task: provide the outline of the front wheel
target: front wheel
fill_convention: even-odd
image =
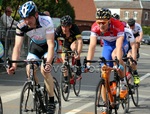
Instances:
[[[108,110],[109,108],[109,100],[107,92],[106,91],[105,99],[106,97],[106,101],[104,104],[102,97],[103,92],[102,94],[102,89],[104,86],[104,80],[103,79],[101,80],[100,81],[97,86],[96,90],[95,103],[95,114],[101,114],[105,107],[107,110],[107,112],[105,113],[109,114],[110,111],[110,114],[112,110],[110,110],[112,109]]]
[[[32,82],[26,82],[23,87],[22,92],[21,90],[20,103],[20,114],[30,114],[28,113],[36,114],[40,114],[38,110],[38,108],[37,104],[35,100],[36,98],[33,97],[33,93],[34,95],[33,90],[31,83]]]
[[[55,77],[53,77],[54,83],[54,100],[56,108],[55,113],[56,114],[61,114],[61,96],[59,84]]]
[[[73,89],[76,96],[79,96],[80,91],[81,87],[81,77],[76,75],[75,72],[73,78],[74,76],[74,80]]]
[[[64,69],[62,73],[61,71],[61,90],[62,96],[65,101],[68,101],[69,96],[70,92],[71,85],[70,84],[70,76],[69,76],[71,73],[70,74],[71,70],[69,66],[63,66],[63,70]],[[64,77],[64,73],[65,71],[68,75],[68,77],[66,81]]]
[[[3,114],[3,108],[1,96],[0,98],[0,114]]]

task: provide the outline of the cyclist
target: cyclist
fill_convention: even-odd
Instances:
[[[77,67],[78,65],[77,70],[76,74],[80,77],[78,78],[81,78],[81,69],[80,56],[82,49],[83,44],[81,36],[81,34],[77,25],[72,23],[72,18],[68,15],[63,16],[60,20],[60,24],[62,24],[56,28],[55,33],[55,39],[59,39],[59,37],[65,38],[64,39],[62,49],[63,51],[68,50],[76,51],[78,52],[77,56],[76,53],[74,56],[77,61],[76,62]],[[65,54],[64,53],[62,54],[61,55],[63,63],[65,59]],[[64,77],[66,81],[68,77],[67,74],[67,73],[64,73]]]
[[[90,43],[88,51],[87,60],[91,60],[93,59],[96,45],[97,38],[99,35],[101,39],[102,38],[104,42],[102,53],[102,56],[107,60],[115,59],[116,55],[119,60],[119,62],[120,64],[118,69],[117,70],[121,79],[120,81],[121,83],[121,87],[120,96],[126,96],[127,92],[126,83],[124,76],[125,76],[124,69],[124,63],[122,59],[123,55],[125,54],[128,49],[128,43],[126,39],[124,37],[124,24],[119,21],[113,18],[111,18],[111,12],[110,10],[106,8],[101,8],[103,9],[98,9],[96,12],[96,23],[95,21],[91,28]],[[105,107],[103,107],[102,114],[106,114],[107,108]],[[101,93],[103,94],[102,96],[106,95],[105,94],[105,88],[104,85]],[[109,62],[108,65],[112,67],[113,67],[113,63],[111,62]],[[87,67],[89,70],[90,66],[90,63],[87,63]],[[106,98],[103,97],[103,100],[105,104]],[[116,67],[115,65],[114,67]]]
[[[128,23],[128,27],[132,30],[134,37],[136,41],[136,46],[137,54],[137,58],[139,58],[140,54],[139,53],[140,43],[142,39],[143,35],[143,31],[141,25],[137,23],[136,22],[133,18],[131,18],[126,22]],[[134,75],[134,83],[139,84],[140,83],[140,79],[137,71],[135,68]]]
[[[44,65],[41,65],[41,72],[44,78],[44,80],[47,90],[49,94],[49,101],[47,110],[47,114],[54,114],[55,110],[54,98],[53,85],[53,78],[50,72],[52,67],[51,66],[54,54],[54,28],[53,23],[50,17],[46,15],[41,15],[38,11],[37,7],[33,1],[29,1],[20,6],[19,11],[18,11],[20,16],[22,19],[17,26],[16,31],[15,41],[15,45],[13,49],[12,58],[12,60],[18,60],[20,56],[21,47],[23,43],[24,36],[25,32],[27,36],[31,38],[29,53],[28,52],[27,59],[29,60],[35,59],[39,59],[43,56],[48,59],[46,59],[45,68]],[[12,68],[7,69],[8,74],[13,74],[17,68],[17,64],[15,63],[13,63],[11,67]],[[27,72],[28,77],[29,75],[29,70],[30,66],[28,64],[26,68]],[[35,73],[35,79],[38,85],[38,79],[36,75],[36,70]],[[37,67],[37,65],[34,66]]]
[[[126,26],[126,22],[122,21],[120,21],[124,23],[125,27],[125,34],[127,35],[125,35],[129,43],[129,48],[127,52],[127,56],[129,57],[132,56],[135,62],[133,63],[131,63],[131,67],[135,70],[133,71],[134,77],[134,82],[135,84],[139,84],[140,82],[140,81],[137,70],[137,61],[136,63],[137,59],[136,57],[137,55],[136,46],[136,42],[132,32],[131,29],[127,28]],[[116,13],[115,13],[111,16],[114,18],[118,20],[120,19],[120,16]]]
[[[128,25],[128,26],[132,31],[136,40],[137,46],[136,44],[137,52],[137,57],[138,59],[140,55],[139,54],[140,43],[142,40],[143,35],[143,31],[141,25],[137,23],[136,23],[135,19],[131,18],[127,21]]]

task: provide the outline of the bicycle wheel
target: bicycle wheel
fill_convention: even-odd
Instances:
[[[129,94],[128,93],[124,99],[121,99],[121,102],[123,110],[124,110],[124,114],[128,113],[129,112],[130,100]]]
[[[54,83],[54,100],[56,108],[55,113],[56,114],[61,114],[61,97],[59,84],[55,77],[53,77]]]
[[[102,92],[102,86],[104,86],[104,80],[103,79],[101,80],[100,81],[97,86],[96,91],[95,104],[95,114],[101,114],[104,106],[105,107],[108,109],[109,109],[109,101],[108,98],[109,100],[108,95],[106,91],[106,96],[105,96],[108,101],[105,102],[107,103],[104,104],[102,97],[101,90]],[[110,109],[111,110],[106,110],[108,111],[107,114],[111,113],[112,110]],[[104,105],[106,104],[108,105]],[[109,113],[109,111],[110,111],[110,112]]]
[[[76,73],[73,74],[74,80],[73,89],[76,96],[80,96],[79,95],[81,87],[81,78],[80,77],[76,75]]]
[[[3,106],[1,96],[0,99],[0,114],[3,114]]]
[[[70,78],[69,74],[72,74],[70,73],[71,71],[71,70],[69,66],[64,66],[63,68],[65,69],[63,70],[67,72],[68,76],[67,80],[64,79],[64,75],[62,71],[61,76],[61,92],[64,100],[67,101],[68,101],[68,99],[70,92],[71,85],[70,84]],[[68,70],[66,70],[66,69],[67,69]]]
[[[129,93],[131,96],[133,103],[136,107],[138,106],[139,96],[138,89],[139,85],[135,84],[134,85],[134,81],[133,74],[130,79],[131,80],[128,80],[129,89]],[[129,81],[130,81],[130,82],[129,83]]]
[[[36,99],[36,95],[34,99],[33,94],[33,89],[31,83],[32,82],[26,82],[23,87],[20,98],[20,114],[41,114],[39,110],[38,109],[38,105],[36,101],[37,97]]]
[[[131,87],[132,92],[131,96],[133,103],[136,107],[138,106],[139,98],[138,89],[138,85],[136,84],[131,85],[132,89]]]

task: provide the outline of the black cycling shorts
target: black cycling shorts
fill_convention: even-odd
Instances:
[[[40,58],[48,51],[48,47],[47,43],[45,43],[41,45],[37,44],[32,41],[30,45],[29,52],[34,54]]]

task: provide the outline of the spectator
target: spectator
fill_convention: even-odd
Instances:
[[[13,19],[11,16],[12,12],[13,12],[11,7],[9,6],[7,6],[5,11],[3,15],[1,16],[1,20],[4,27],[8,29],[10,28],[11,24],[12,24],[12,29],[13,27],[15,29],[17,24],[19,23],[15,20],[14,19],[13,25],[12,23]]]

